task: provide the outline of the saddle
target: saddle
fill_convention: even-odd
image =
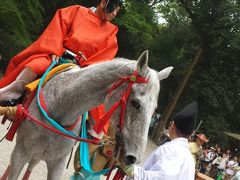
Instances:
[[[19,104],[23,104],[24,108],[27,110],[32,101],[35,96],[37,87],[40,81],[40,79],[37,79],[31,83],[26,85],[26,89],[24,94],[15,102],[14,100],[13,104],[9,106],[16,106],[16,103]],[[63,63],[65,64],[61,64],[52,69],[47,75],[43,84],[44,84],[54,76],[56,76],[55,75],[68,70],[78,65],[71,63]],[[2,124],[6,124],[4,123],[8,120],[12,122],[14,122],[15,116],[17,109],[16,107],[1,107],[0,112],[1,110],[1,114],[5,114],[2,119]]]

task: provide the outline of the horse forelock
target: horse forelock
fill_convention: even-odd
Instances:
[[[147,71],[143,75],[144,78],[148,79],[148,83],[145,90],[146,91],[150,94],[156,99],[158,98],[159,91],[160,89],[160,85],[158,76],[158,72],[148,67]],[[128,69],[126,70],[129,71],[129,75],[133,73],[136,69],[137,61],[133,60],[131,60],[123,58],[117,58],[115,59],[117,72],[119,72],[121,74],[120,72],[124,69]],[[123,62],[123,63],[120,67],[118,62]],[[157,100],[156,101],[157,103]]]
[[[134,91],[138,91],[139,94],[146,94],[147,98],[149,98],[149,101],[154,102],[154,106],[157,106],[157,101],[160,88],[160,84],[158,79],[158,75],[156,71],[150,68],[149,67],[145,75],[144,76],[148,81],[148,83],[146,84],[136,84],[136,88],[138,88]]]
[[[147,93],[148,94],[151,101],[154,102],[154,106],[157,107],[157,102],[158,96],[160,89],[160,84],[158,76],[158,72],[148,67],[146,71],[141,75],[145,78],[148,79],[148,83],[146,84],[136,84],[135,86],[140,89],[136,90],[139,92],[137,93],[143,94]],[[137,66],[137,61],[133,60],[130,60],[122,58],[117,58],[115,59],[116,63],[116,67],[118,74],[123,74],[120,72],[125,71],[129,72],[129,75],[133,73],[136,70]],[[123,62],[123,64],[119,66],[119,63],[117,62]],[[141,87],[143,88],[140,88]]]

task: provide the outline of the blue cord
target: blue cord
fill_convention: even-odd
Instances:
[[[49,72],[57,63],[57,62],[55,59],[52,63],[47,69],[41,78],[39,84],[38,83],[37,96],[37,103],[40,110],[44,117],[57,129],[64,133],[74,137],[78,137],[78,136],[70,131],[69,131],[65,129],[59,124],[54,120],[48,116],[47,112],[43,109],[40,103],[40,91],[43,83],[46,77]]]
[[[79,147],[80,153],[80,158],[81,164],[84,170],[89,174],[96,176],[99,176],[108,173],[110,169],[104,169],[100,171],[96,172],[93,171],[91,167],[91,164],[89,158],[89,150],[88,143],[84,142],[80,142],[80,149]],[[87,113],[84,113],[82,123],[81,139],[82,138],[88,138],[87,135],[86,121],[87,117]]]
[[[46,77],[49,72],[57,63],[57,62],[55,59],[50,66],[47,69],[41,78],[39,84],[38,83],[37,96],[37,103],[40,110],[43,115],[55,128],[64,133],[74,137],[80,137],[75,134],[65,129],[59,124],[54,120],[48,116],[47,112],[43,109],[40,103],[40,91],[43,83]],[[102,171],[96,172],[92,171],[91,164],[89,160],[89,152],[88,143],[84,142],[80,142],[80,153],[81,159],[80,157],[81,164],[84,170],[88,173],[95,176],[99,176],[105,174],[109,172],[109,169],[103,169]],[[87,134],[86,121],[88,113],[86,111],[83,116],[81,138],[87,138]]]

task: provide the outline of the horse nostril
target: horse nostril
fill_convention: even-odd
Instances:
[[[129,155],[125,157],[125,159],[126,163],[125,161],[126,165],[130,165],[135,163],[137,159],[135,159],[137,158],[131,155]]]

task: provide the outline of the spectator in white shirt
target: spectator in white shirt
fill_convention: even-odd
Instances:
[[[235,173],[235,170],[234,170],[238,165],[238,160],[237,162],[238,159],[236,155],[234,158],[227,163],[226,168],[226,174],[224,178],[224,180],[230,180]]]

